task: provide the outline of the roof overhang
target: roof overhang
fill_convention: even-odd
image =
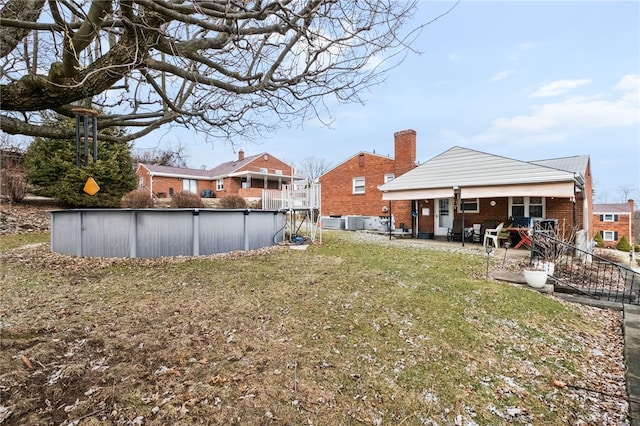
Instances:
[[[297,179],[294,176],[281,174],[270,173],[266,173],[244,170],[246,171],[242,171],[226,174],[228,175],[220,176],[217,178],[230,177],[241,177],[262,178],[266,178],[270,180],[280,179],[291,180]]]
[[[387,192],[383,192],[382,199],[391,201],[398,200],[432,199],[443,198],[452,198],[454,194],[453,188],[434,188],[432,189],[420,189],[406,190]]]
[[[194,175],[174,173],[160,172],[149,171],[149,175],[156,177],[162,177],[175,178],[184,179],[205,180],[213,180],[211,177],[199,175]]]
[[[469,187],[464,187],[460,188],[460,196],[463,198],[482,198],[528,196],[566,198],[573,198],[575,195],[575,187],[572,181],[562,182],[535,184],[504,185]],[[383,192],[382,200],[410,200],[423,199],[452,198],[454,195],[454,187],[448,188],[435,188]]]

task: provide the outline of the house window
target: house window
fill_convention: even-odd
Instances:
[[[260,173],[266,174],[267,172],[268,174],[268,169],[266,168],[260,168]]]
[[[395,177],[393,173],[388,173],[384,175],[384,183],[386,183],[392,181]]]
[[[477,198],[475,199],[463,199],[461,200],[460,211],[464,211],[466,213],[479,213],[479,199]]]
[[[198,193],[197,180],[193,179],[183,179],[183,190],[186,191],[196,194]]]
[[[522,217],[545,218],[545,197],[510,197],[509,201],[510,207],[510,216],[515,217]]]
[[[511,209],[510,209],[512,218],[513,217],[526,217],[525,210],[524,197],[512,197],[510,201],[511,201]]]
[[[365,178],[363,177],[355,177],[357,178],[353,178],[353,184],[352,191],[353,189],[353,194],[364,194],[365,192]]]
[[[217,179],[216,182],[216,190],[219,191],[220,191],[224,189],[224,185],[223,184],[224,180],[222,179]]]
[[[601,215],[601,221],[606,222],[614,222],[618,220],[617,215],[611,214],[605,214]]]
[[[528,206],[529,211],[526,216],[537,218],[544,218],[544,212],[543,197],[529,197],[529,201]]]
[[[618,236],[616,231],[602,231],[602,236],[604,241],[616,241]]]
[[[144,188],[145,184],[144,186],[145,180],[143,176],[140,176],[138,182],[138,188]]]
[[[276,169],[275,172],[276,175],[283,175],[283,171],[278,169]]]

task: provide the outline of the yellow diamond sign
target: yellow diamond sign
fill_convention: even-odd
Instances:
[[[86,193],[93,196],[94,195],[100,190],[100,188],[96,182],[92,177],[89,177],[86,182],[83,189],[85,193]]]

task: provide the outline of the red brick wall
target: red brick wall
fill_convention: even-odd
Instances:
[[[563,225],[568,229],[574,226],[574,220],[573,203],[571,200],[564,198],[551,198],[547,197],[545,201],[546,203],[546,217],[552,219],[558,219],[558,224],[562,227]],[[576,197],[575,216],[576,221],[575,224],[579,229],[583,229],[584,223],[583,205],[584,199]]]
[[[504,222],[504,226],[508,226],[508,198],[494,198],[490,199],[479,199],[479,213],[473,213],[465,212],[464,217],[465,227],[470,227],[475,223],[482,223],[485,221],[492,221],[497,223]],[[427,201],[421,199],[419,202],[418,216],[419,220],[419,233],[434,233],[435,229],[435,212],[437,205],[433,198]],[[430,216],[423,216],[422,212],[425,207],[429,208],[430,212]],[[454,210],[454,218],[461,218],[463,212]],[[490,203],[492,200],[496,202],[496,206],[491,206]]]
[[[323,214],[328,216],[340,215],[338,216],[350,215],[383,216],[382,206],[388,206],[388,202],[382,200],[382,193],[377,187],[383,183],[385,174],[394,172],[393,160],[379,155],[364,153],[360,153],[320,177]],[[353,180],[357,177],[365,177],[365,194],[353,194]]]
[[[157,176],[155,176],[153,180],[153,192],[158,196],[168,197],[170,193],[170,189],[173,188],[173,192],[175,193],[183,190],[183,179]],[[197,195],[200,195],[201,191],[206,189],[215,190],[215,182],[209,181],[197,180]]]
[[[170,177],[154,176],[152,184],[150,174],[147,169],[143,167],[139,167],[136,173],[137,184],[138,188],[143,188],[148,190],[152,190],[155,195],[161,197],[168,197],[170,193],[171,188],[175,194],[183,189],[183,179],[179,178]],[[215,190],[215,182],[203,180],[197,180],[197,194],[206,189]],[[142,187],[140,184],[140,177],[143,181]]]
[[[611,231],[618,232],[617,240],[613,241],[604,241],[604,245],[607,247],[615,247],[623,236],[625,236],[631,245],[636,244],[632,237],[635,233],[634,212],[634,201],[629,199],[629,206],[630,210],[627,214],[621,213],[611,213],[613,214],[617,214],[618,220],[614,222],[604,221],[600,221],[600,214],[594,214],[592,215],[594,230],[594,234],[589,237],[593,237],[597,233],[603,231]]]
[[[230,178],[228,177],[223,179],[223,190],[215,190],[217,184],[215,180],[213,186],[214,188],[214,193],[216,198],[222,198],[228,195],[238,194],[241,188],[241,180],[237,178]]]
[[[485,221],[492,221],[498,223],[503,222],[505,227],[510,224],[509,215],[509,200],[507,196],[500,198],[479,199],[479,213],[473,213],[465,212],[465,227],[469,227],[475,223],[482,223]],[[558,199],[546,198],[546,217],[550,219],[558,219],[560,227],[564,222],[567,226],[571,227],[573,223],[573,203],[567,199]],[[424,200],[420,200],[418,209],[419,219],[419,232],[430,233],[434,233],[435,223],[435,210],[437,206],[434,199],[430,199],[427,204]],[[430,216],[422,216],[422,210],[425,206],[430,209]],[[462,213],[458,211],[454,211],[454,218],[460,218]],[[578,218],[582,217],[581,210],[577,210],[577,214]],[[496,201],[495,207],[490,205],[490,201]]]
[[[268,173],[275,173],[275,170],[281,170],[284,175],[293,175],[293,168],[282,161],[276,158],[269,154],[263,154],[258,157],[237,171],[246,171],[259,172],[261,168],[266,168],[268,171]]]
[[[367,153],[359,153],[320,177],[319,181],[322,189],[321,199],[323,216],[332,216],[361,215],[366,216],[389,216],[382,211],[383,207],[389,207],[389,201],[382,201],[382,193],[377,187],[384,183],[384,175],[392,173],[397,177],[415,167],[416,155],[416,132],[411,129],[394,133],[395,159]],[[395,225],[398,229],[403,222],[406,228],[413,228],[412,221],[412,201],[403,201],[391,202],[391,211],[395,220]],[[353,180],[357,177],[365,177],[365,194],[353,194]]]
[[[136,171],[136,182],[137,188],[142,189],[149,189],[150,187],[150,177],[149,173],[147,169],[140,166],[139,165]]]
[[[267,189],[281,189],[283,184],[290,184],[290,179],[283,176],[292,176],[294,173],[294,168],[288,165],[282,161],[268,154],[261,154],[261,155],[237,170],[237,172],[247,171],[252,172],[261,173],[260,168],[267,169],[267,173],[271,174],[275,174],[277,169],[282,171],[283,178],[279,181],[272,177],[267,183]],[[216,198],[221,198],[228,195],[244,193],[256,194],[256,191],[242,191],[242,179],[237,177],[229,177],[224,179],[223,186],[223,190],[219,191],[215,191],[216,184],[214,180],[213,187]],[[259,188],[264,190],[264,179],[261,177],[254,177],[250,179],[251,183],[250,188],[253,189]]]
[[[168,196],[170,188],[173,188],[174,193],[182,190],[183,186],[183,179],[177,178],[155,176],[151,185],[150,176],[147,169],[140,167],[137,172],[138,184],[141,176],[144,180],[144,188],[151,188],[156,195],[160,194]],[[259,173],[261,168],[265,168],[269,174],[275,174],[277,170],[281,170],[284,176],[289,176],[293,175],[294,169],[282,161],[268,154],[262,154],[237,171],[247,171]],[[232,194],[238,194],[242,186],[241,178],[224,178],[223,191],[216,191],[216,180],[203,180],[197,179],[197,195],[206,189],[212,190],[217,198]],[[263,188],[263,178],[252,179],[252,188]],[[281,184],[277,181],[268,181],[268,188],[273,189],[281,189]],[[283,177],[281,183],[290,183],[289,179]]]
[[[396,178],[403,174],[416,167],[416,132],[413,130],[405,130],[394,133],[394,172]]]

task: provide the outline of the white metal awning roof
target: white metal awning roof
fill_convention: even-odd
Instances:
[[[444,198],[453,198],[454,188],[460,188],[462,198],[477,198],[523,196],[557,197],[568,198],[574,197],[575,186],[580,185],[575,172],[550,167],[540,164],[534,164],[459,147],[455,147],[379,187],[383,193],[382,200],[406,200]]]
[[[571,182],[559,182],[557,183],[537,184],[503,185],[460,188],[460,196],[465,199],[476,198],[506,197],[527,196],[566,198],[571,198],[575,196],[574,189],[574,184]],[[382,193],[382,199],[387,201],[402,200],[432,199],[443,198],[453,198],[455,189],[451,188],[439,188],[410,190],[387,192]]]

